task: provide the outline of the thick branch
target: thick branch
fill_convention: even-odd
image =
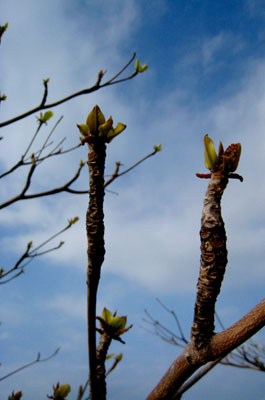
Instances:
[[[90,373],[90,388],[92,400],[96,400],[99,388],[97,384],[96,363],[96,299],[101,267],[104,260],[105,249],[104,244],[104,215],[103,211],[104,191],[104,172],[106,152],[106,146],[104,142],[99,139],[89,144],[89,150],[88,161],[90,176],[90,195],[89,204],[86,217],[86,223],[88,246],[87,255],[88,253],[87,282],[87,312],[88,334],[89,361]]]
[[[187,379],[202,365],[210,361],[214,361],[226,356],[230,352],[239,346],[265,326],[265,299],[264,299],[246,315],[240,320],[232,326],[224,331],[213,336],[207,349],[199,349],[193,348],[193,352],[197,351],[196,358],[198,363],[192,364],[187,360],[190,358],[195,359],[194,354],[189,354],[192,350],[188,344],[187,348],[184,351],[173,363],[167,372],[155,388],[147,398],[147,400],[168,400],[172,398]]]
[[[217,297],[220,291],[222,282],[224,275],[227,262],[226,235],[224,225],[221,214],[221,198],[228,182],[228,178],[217,173],[212,173],[204,201],[204,206],[202,216],[200,236],[201,238],[201,262],[199,279],[197,285],[197,295],[194,314],[194,320],[191,332],[191,340],[198,349],[204,346],[212,335],[214,330],[214,325],[215,305]]]
[[[213,336],[210,346],[209,351],[209,356],[213,361],[217,357],[223,357],[246,341],[261,329],[265,326],[265,298],[262,301],[240,320],[229,328],[224,331]]]

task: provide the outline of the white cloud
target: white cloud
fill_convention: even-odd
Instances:
[[[43,305],[46,308],[57,312],[59,317],[61,315],[64,317],[71,317],[85,319],[86,317],[86,295],[79,296],[75,296],[71,294],[59,294],[53,298],[46,301]]]

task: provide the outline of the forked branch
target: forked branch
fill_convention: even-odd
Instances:
[[[99,72],[96,83],[92,87],[88,88],[78,91],[52,103],[46,104],[47,99],[48,95],[48,85],[49,79],[45,79],[43,82],[44,86],[44,93],[41,101],[39,105],[32,109],[22,114],[1,123],[0,124],[0,128],[18,121],[40,111],[55,107],[68,101],[76,97],[94,92],[105,87],[124,82],[129,80],[135,77],[140,71],[136,68],[133,73],[129,74],[128,76],[124,78],[118,79],[122,73],[126,70],[133,61],[135,59],[136,53],[133,53],[133,55],[129,61],[122,67],[120,71],[107,81],[101,84],[102,79],[105,73],[102,71]]]

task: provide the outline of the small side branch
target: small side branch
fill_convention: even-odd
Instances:
[[[57,348],[51,355],[45,358],[41,358],[41,354],[39,352],[36,359],[16,369],[12,371],[6,375],[2,377],[0,377],[0,381],[2,381],[15,374],[21,371],[38,363],[45,362],[51,359],[57,355],[60,349],[61,348]]]
[[[151,157],[155,155],[161,148],[160,146],[154,146],[154,151],[144,157],[132,165],[128,168],[121,172],[119,172],[122,164],[120,162],[116,162],[116,166],[114,171],[113,173],[107,181],[106,180],[104,186],[105,188],[110,184],[116,179],[129,172],[138,166],[146,160]]]
[[[76,97],[94,92],[102,88],[127,81],[135,77],[140,71],[136,70],[131,74],[126,77],[121,79],[117,79],[129,66],[135,58],[136,54],[135,52],[126,65],[116,74],[112,78],[105,82],[106,83],[101,84],[101,80],[104,74],[100,70],[98,78],[96,82],[92,87],[81,90],[70,95],[55,102],[48,104],[46,104],[47,97],[48,93],[48,79],[43,81],[44,85],[44,93],[40,105],[24,113],[4,122],[0,123],[0,128],[8,125],[18,121],[27,117],[33,114],[46,109],[55,107],[68,101]]]
[[[38,193],[30,194],[26,194],[27,191],[30,185],[32,176],[36,167],[35,159],[32,159],[32,164],[29,171],[27,176],[26,183],[20,194],[12,198],[5,202],[0,205],[0,209],[2,209],[18,201],[25,200],[42,197],[56,194],[61,192],[78,193],[78,194],[87,193],[87,191],[75,191],[70,188],[71,185],[79,178],[81,171],[85,164],[81,162],[79,167],[75,175],[67,182],[63,185],[59,187],[46,191]]]
[[[75,217],[69,220],[67,226],[58,232],[53,235],[38,246],[36,248],[32,248],[32,242],[29,242],[25,251],[18,260],[13,267],[5,271],[2,267],[0,270],[0,284],[4,284],[9,282],[17,277],[23,273],[25,268],[34,258],[39,257],[56,250],[60,248],[65,243],[62,241],[56,246],[45,250],[40,252],[38,251],[42,248],[47,244],[67,230],[74,224],[78,221],[79,217]],[[8,278],[2,281],[1,280],[12,274],[15,274]]]

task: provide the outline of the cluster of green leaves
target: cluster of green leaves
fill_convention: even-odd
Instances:
[[[127,321],[127,317],[125,316],[117,316],[117,312],[116,310],[113,314],[106,308],[104,308],[101,317],[96,317],[99,321],[101,328],[102,329],[97,329],[99,333],[103,334],[105,333],[109,335],[112,339],[117,340],[123,343],[124,343],[120,336],[131,329],[133,325],[130,325],[130,326],[126,328]]]

